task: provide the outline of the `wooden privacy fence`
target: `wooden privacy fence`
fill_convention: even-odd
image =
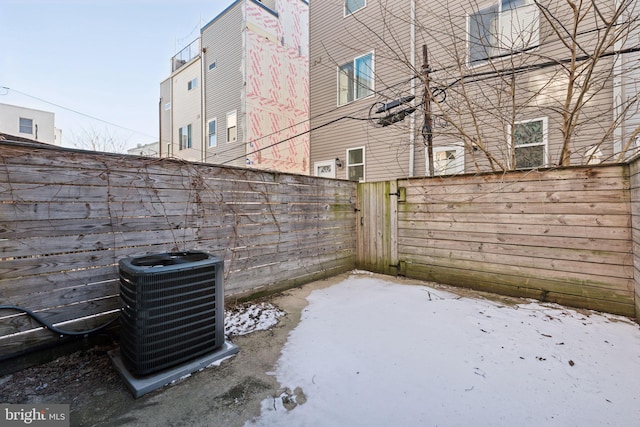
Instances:
[[[0,142],[0,304],[21,306],[34,311],[63,329],[88,329],[117,316],[119,307],[117,262],[120,258],[178,250],[204,250],[225,259],[225,288],[228,296],[251,294],[282,289],[356,268],[525,297],[633,316],[640,312],[640,163],[461,176],[405,179],[359,184],[351,182],[192,163],[96,153]],[[60,340],[24,314],[2,309],[0,313],[0,360]]]
[[[507,173],[408,179],[379,183],[361,184],[358,190],[359,215],[357,257],[357,266],[386,274],[395,274],[509,295],[529,297],[635,317],[639,291],[634,279],[634,255],[631,229],[631,198],[629,164],[536,171],[519,171]],[[640,202],[636,183],[634,187],[634,205],[637,219]],[[639,183],[638,166],[634,164],[634,182]],[[635,234],[636,249],[640,238]]]
[[[25,144],[0,143],[0,305],[15,305],[30,309],[63,329],[87,329],[115,317],[119,309],[117,261],[122,258],[169,251],[204,250],[225,260],[225,289],[228,296],[287,288],[355,268],[355,218],[356,184],[351,182],[174,161],[95,153]],[[23,314],[3,309],[0,313],[0,359],[60,339]]]

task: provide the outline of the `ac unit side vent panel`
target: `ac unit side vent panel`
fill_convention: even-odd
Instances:
[[[168,368],[214,351],[224,345],[224,312],[223,261],[203,252],[176,252],[119,260],[121,312],[121,337],[120,350],[124,364],[133,375],[143,376]]]

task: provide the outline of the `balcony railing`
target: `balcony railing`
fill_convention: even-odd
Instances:
[[[200,54],[200,37],[192,42],[184,48],[174,56],[173,56],[171,61],[172,65],[172,72],[176,71],[184,65]]]

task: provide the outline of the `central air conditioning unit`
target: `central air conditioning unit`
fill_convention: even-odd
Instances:
[[[120,355],[125,366],[133,375],[144,376],[179,364],[214,351],[225,344],[224,327],[223,261],[204,252],[191,251],[166,253],[119,260],[121,312],[121,332]]]

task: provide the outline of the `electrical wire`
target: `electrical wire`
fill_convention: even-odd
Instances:
[[[250,142],[257,142],[270,137],[281,133],[317,119],[321,117],[334,112],[345,107],[344,104],[331,109],[299,122],[271,133],[251,140]],[[399,82],[387,86],[380,90],[373,90],[372,93],[383,97],[383,92],[412,81],[420,76],[413,76],[415,77],[406,78]],[[236,150],[236,147],[231,147],[206,155],[205,160],[224,155],[228,152]],[[280,141],[269,146],[263,148],[259,150],[234,159],[232,160],[238,160],[246,156],[281,143],[305,134],[311,131],[306,131],[300,134],[290,137],[284,141]],[[356,120],[368,120],[368,119],[345,116],[344,118],[350,118]],[[225,164],[231,161],[230,160],[220,164]],[[394,98],[392,97],[384,96],[390,99]]]
[[[234,161],[242,159],[266,149],[276,146],[280,144],[310,133],[314,131],[330,125],[342,120],[347,119],[365,121],[369,121],[369,118],[360,118],[349,116],[343,116],[333,120],[300,133],[277,142],[237,157],[224,162],[220,163],[222,165],[230,163]]]
[[[85,117],[94,120],[131,132],[144,136],[146,136],[155,139],[159,137],[156,135],[152,135],[119,125],[115,123],[84,113],[55,103],[26,93],[21,91],[4,86],[0,86],[0,89],[3,89],[7,91],[12,91],[19,94],[36,100],[68,111]]]
[[[83,336],[91,334],[99,331],[105,328],[111,324],[119,318],[117,317],[95,328],[83,331],[70,331],[61,329],[56,327],[52,324],[48,322],[34,312],[28,309],[22,307],[11,305],[0,305],[0,309],[9,310],[13,310],[21,312],[27,314],[35,320],[40,324],[46,328],[57,334],[61,335],[70,336]]]
[[[464,75],[447,84],[444,88],[438,87],[433,87],[433,98],[442,97],[443,102],[446,98],[446,90],[463,81],[479,81],[487,79],[496,78],[506,73],[523,73],[527,72],[565,64],[571,61],[571,59],[563,59],[561,60],[553,60],[537,64],[499,70],[493,70]],[[304,135],[316,130],[332,124],[344,119],[350,119],[368,121],[372,121],[372,117],[366,118],[357,118],[349,116],[343,116],[293,136],[237,157],[226,161],[220,164],[227,164],[231,162],[245,158],[248,156]],[[634,47],[605,53],[599,57],[605,57],[640,52],[640,47]],[[419,75],[415,75],[396,84],[388,86],[382,90],[387,90],[421,77]],[[587,54],[573,59],[576,61],[583,61],[591,58]],[[256,140],[262,139],[298,125],[307,121],[305,121]],[[316,116],[316,118],[338,109],[338,107],[328,112]],[[382,91],[374,91],[375,94],[382,96]],[[424,102],[414,106],[417,107],[424,105]],[[432,73],[438,71],[433,69]]]

